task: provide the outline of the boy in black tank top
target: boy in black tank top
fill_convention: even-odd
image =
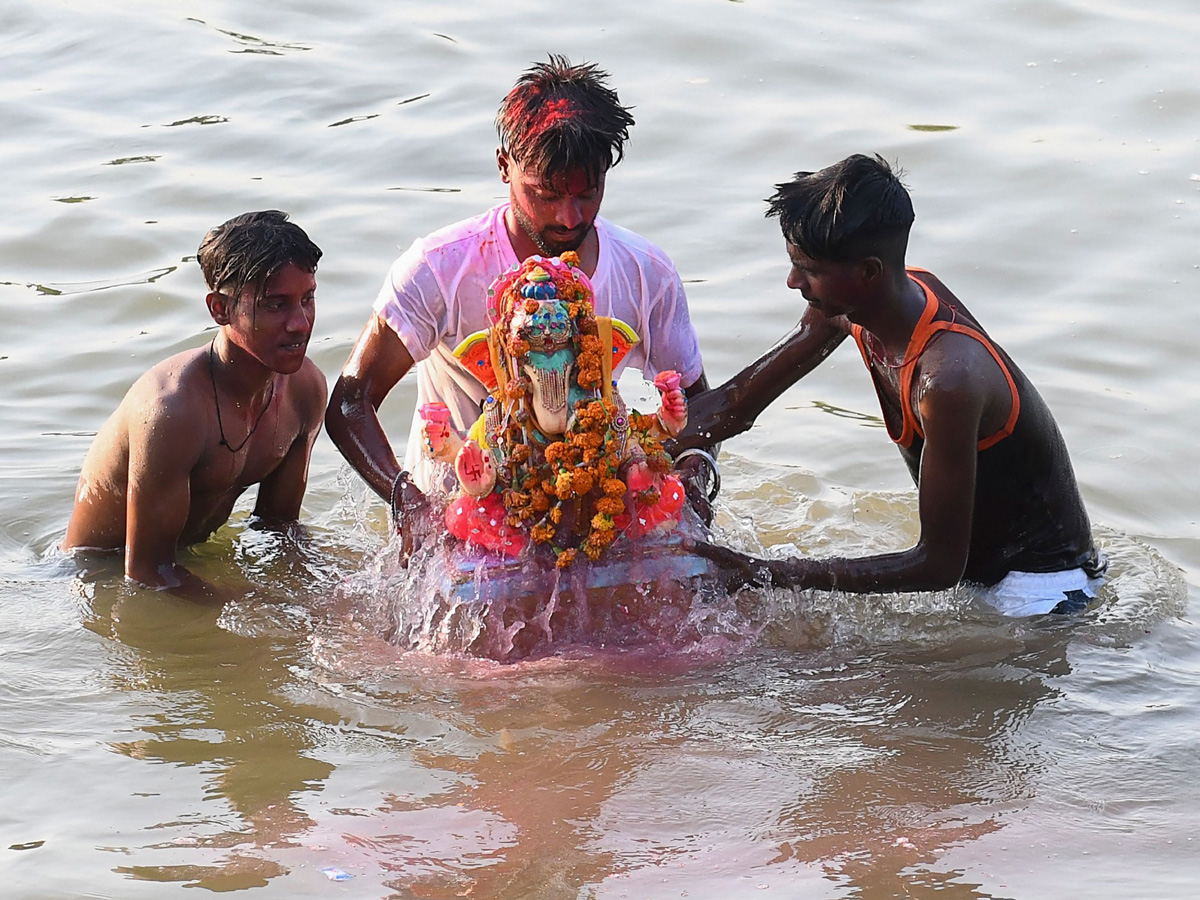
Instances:
[[[964,305],[932,274],[904,267],[907,239],[914,216],[908,193],[882,158],[856,155],[819,172],[800,172],[770,198],[768,215],[779,217],[792,265],[786,282],[808,301],[798,331],[722,386],[692,400],[689,426],[678,447],[728,438],[749,428],[767,405],[826,358],[849,335],[853,335],[871,375],[888,429],[917,484],[921,535],[909,550],[860,558],[760,560],[716,546],[702,545],[697,550],[748,581],[766,570],[775,586],[866,592],[940,590],[965,580],[994,587],[987,596],[1002,613],[1018,615],[1079,609],[1094,593],[1102,568],[1063,438],[1042,398],[1007,354],[989,338]]]

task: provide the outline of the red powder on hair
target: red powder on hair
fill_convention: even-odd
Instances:
[[[568,98],[559,97],[548,100],[531,109],[523,110],[512,109],[509,114],[507,123],[511,131],[519,131],[532,139],[543,132],[568,120],[580,117],[581,109]]]

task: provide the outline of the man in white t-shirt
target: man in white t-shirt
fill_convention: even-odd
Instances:
[[[421,504],[430,479],[422,448],[420,417],[414,416],[403,470],[376,415],[380,403],[415,363],[418,375],[418,406],[439,400],[450,408],[455,426],[463,432],[477,419],[486,391],[454,358],[451,351],[467,336],[487,327],[486,290],[496,276],[534,254],[551,257],[574,249],[594,286],[596,314],[620,318],[634,328],[641,340],[624,361],[652,379],[661,370],[676,369],[689,396],[708,388],[680,277],[666,253],[643,238],[598,216],[608,170],[620,160],[633,118],[606,83],[607,74],[592,64],[572,65],[563,57],[553,56],[525,72],[503,101],[496,120],[500,143],[496,156],[501,179],[510,186],[510,199],[479,216],[456,223],[417,240],[394,262],[374,304],[374,310],[331,393],[325,424],[336,445],[377,494],[390,504],[394,524],[403,531],[399,510]]]

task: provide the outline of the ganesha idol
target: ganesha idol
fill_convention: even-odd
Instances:
[[[627,410],[613,383],[612,370],[640,339],[626,323],[594,314],[592,285],[572,251],[551,259],[534,256],[496,278],[488,292],[489,328],[467,338],[454,350],[457,358],[489,391],[481,415],[465,436],[451,427],[449,412],[442,404],[427,404],[420,409],[427,454],[454,467],[458,483],[444,514],[447,531],[467,544],[511,558],[531,548],[551,552],[561,569],[583,556],[595,562],[617,538],[636,539],[677,529],[686,497],[660,441],[678,435],[687,422],[687,404],[677,372],[663,372],[654,380],[662,399],[657,413],[646,415]]]

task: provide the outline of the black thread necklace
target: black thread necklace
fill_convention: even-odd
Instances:
[[[229,444],[224,432],[215,377],[213,360],[215,341],[215,336],[208,351],[208,364],[221,439],[219,443],[235,454],[245,447],[249,440],[255,432],[273,401],[275,385],[274,375],[272,375],[270,394],[263,407],[244,440],[236,448]]]

